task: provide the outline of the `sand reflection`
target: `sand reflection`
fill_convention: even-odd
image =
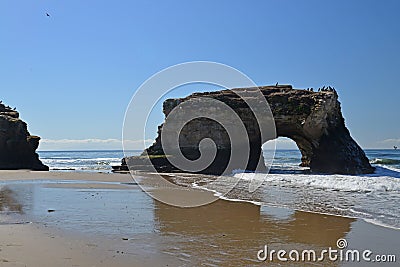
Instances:
[[[174,246],[165,249],[166,253],[173,254],[190,261],[199,260],[198,264],[225,266],[246,265],[258,264],[255,253],[266,244],[277,249],[322,249],[329,246],[336,247],[336,240],[345,236],[350,230],[350,225],[355,220],[351,219],[273,208],[263,208],[249,203],[237,202],[231,202],[219,200],[211,204],[197,208],[177,208],[155,201],[155,218],[159,231],[165,236],[177,236],[180,242],[174,242]],[[320,266],[335,265],[335,263],[325,262]]]
[[[13,212],[22,213],[23,211],[22,206],[18,201],[13,191],[7,187],[3,187],[1,188],[0,189],[0,211],[5,212]]]

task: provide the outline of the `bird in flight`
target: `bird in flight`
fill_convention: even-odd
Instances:
[[[49,17],[51,16],[46,12],[46,16]]]

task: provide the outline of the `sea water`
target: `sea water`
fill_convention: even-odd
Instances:
[[[265,182],[253,193],[248,190],[250,180],[254,178],[254,174],[237,172],[234,176],[239,181],[233,190],[223,195],[224,187],[232,180],[221,177],[217,178],[205,175],[196,175],[174,174],[174,178],[177,183],[213,191],[222,198],[234,201],[248,201],[263,206],[285,207],[298,210],[349,217],[361,218],[370,222],[388,227],[400,229],[400,150],[364,150],[372,165],[376,167],[375,173],[362,175],[331,175],[312,173],[306,168],[300,167],[301,155],[298,150],[277,150],[269,173],[260,173],[256,175]],[[41,160],[53,170],[111,172],[111,165],[119,165],[123,155],[122,151],[43,151],[39,153]],[[130,155],[139,155],[142,151],[129,151]]]
[[[99,150],[97,151],[39,151],[38,153],[40,158],[43,163],[49,166],[50,170],[59,171],[75,171],[98,172],[110,172],[113,165],[121,165],[121,160],[124,156],[124,152],[120,150]],[[134,156],[142,154],[142,150],[132,150],[127,152],[127,155]]]

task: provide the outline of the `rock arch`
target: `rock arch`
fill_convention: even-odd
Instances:
[[[274,117],[276,128],[276,138],[281,136],[289,138],[295,141],[302,155],[302,166],[309,166],[312,172],[350,174],[372,173],[374,169],[370,164],[364,152],[351,136],[345,124],[337,94],[334,90],[315,92],[308,90],[293,89],[291,85],[279,85],[277,86],[264,86],[259,88],[268,102]],[[239,115],[246,127],[250,144],[250,156],[246,169],[252,171],[264,171],[265,167],[261,147],[266,142],[271,139],[261,140],[258,124],[248,107],[243,105],[244,101],[235,94],[234,90],[256,90],[253,88],[241,88],[203,93],[196,93],[184,98],[166,100],[163,105],[163,111],[166,117],[179,103],[200,97],[210,97],[222,101],[230,106]],[[195,159],[199,157],[199,141],[206,137],[211,138],[216,144],[218,148],[215,160],[209,167],[201,171],[201,173],[214,174],[221,174],[226,167],[230,156],[229,138],[223,127],[214,121],[202,118],[190,122],[182,130],[180,134],[180,149],[185,156],[190,159]],[[131,169],[148,169],[150,161],[157,171],[165,172],[180,171],[169,162],[168,158],[175,155],[165,155],[161,143],[160,137],[162,129],[162,124],[158,132],[158,136],[154,143],[144,151],[150,156],[130,157],[122,160],[124,165],[128,164]]]

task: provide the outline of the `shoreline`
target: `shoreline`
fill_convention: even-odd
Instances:
[[[307,213],[320,215],[325,216],[330,216],[349,219],[360,220],[368,224],[370,224],[374,226],[385,228],[393,230],[400,231],[400,228],[384,224],[384,223],[377,222],[372,219],[362,218],[360,217],[343,215],[327,213],[323,212],[311,211],[299,209],[293,209],[295,211]],[[226,201],[233,202],[238,202],[249,203],[258,206],[265,206],[275,208],[292,209],[292,208],[278,206],[278,205],[267,204],[263,204],[259,202],[250,200],[232,199],[226,197],[220,196],[219,195],[219,199]],[[214,190],[210,190],[210,192],[214,192]]]
[[[0,182],[7,181],[31,181],[52,182],[47,186],[57,188],[77,188],[130,189],[125,186],[128,185],[137,185],[142,191],[150,196],[149,192],[148,192],[141,187],[129,173],[96,172],[80,171],[42,171],[20,170],[0,170]],[[269,204],[265,204],[251,200],[233,199],[223,196],[218,192],[212,189],[209,189],[195,185],[192,189],[196,191],[205,193],[209,192],[213,194],[217,199],[232,202],[238,202],[249,203],[258,206],[267,206],[277,208],[292,209],[292,208]],[[339,217],[351,219],[363,220],[366,223],[385,228],[396,230],[400,230],[400,228],[373,221],[374,220],[354,216],[350,216],[313,211],[298,209],[293,209],[296,211],[314,214]],[[144,172],[137,175],[139,179],[142,179],[153,174]],[[76,183],[71,183],[66,181],[76,181]],[[61,182],[57,184],[52,183],[56,181]],[[166,173],[162,174],[167,176],[170,174]],[[38,179],[38,175],[44,179]],[[58,179],[62,177],[64,179]]]
[[[9,181],[39,181],[44,182],[49,181],[50,183],[47,187],[62,188],[78,188],[129,189],[126,185],[137,185],[142,191],[150,196],[149,192],[141,188],[141,187],[129,173],[96,172],[80,171],[42,171],[20,170],[0,170],[0,182]],[[238,202],[249,203],[258,206],[267,206],[277,208],[292,209],[292,208],[269,204],[264,204],[256,201],[250,200],[234,199],[223,196],[218,192],[212,189],[209,189],[195,185],[192,190],[205,193],[210,192],[218,199],[231,202]],[[369,224],[394,230],[400,230],[400,228],[373,221],[374,220],[354,216],[350,216],[313,211],[298,209],[294,209],[296,211],[322,215],[332,216],[345,218],[362,220]],[[137,175],[139,179],[142,179],[153,174],[144,172]],[[162,174],[167,176],[170,174],[166,173]],[[67,181],[76,181],[76,183],[70,182]],[[52,183],[56,181],[61,183]],[[43,177],[43,179],[38,177],[38,176]]]
[[[123,230],[114,234],[80,232],[79,226],[73,230],[65,228],[66,222],[55,224],[45,221],[28,224],[0,224],[0,266],[72,266],[72,263],[83,266],[173,266],[191,263],[220,266],[267,264],[257,261],[256,252],[267,243],[276,248],[312,248],[319,249],[330,246],[334,247],[337,239],[345,237],[353,248],[367,248],[380,253],[397,253],[400,246],[400,230],[380,226],[358,219],[293,210],[270,206],[262,207],[246,201],[233,201],[220,199],[208,205],[196,208],[177,208],[153,200],[137,186],[132,184],[133,180],[130,175],[118,174],[61,172],[0,171],[0,179],[6,183],[16,181],[54,181],[45,186],[45,190],[71,190],[67,192],[99,192],[105,197],[108,191],[117,193],[128,192],[134,193],[133,201],[143,195],[144,202],[133,203],[135,220],[131,225],[136,228],[144,225],[144,233],[134,229],[130,232]],[[337,266],[337,263],[325,262],[322,266]],[[80,207],[76,206],[74,211],[80,214]],[[39,197],[40,191],[35,190],[35,197]],[[349,262],[340,265],[352,266]],[[93,203],[101,201],[99,197]],[[396,266],[388,263],[384,266]],[[55,215],[63,210],[56,210]]]

